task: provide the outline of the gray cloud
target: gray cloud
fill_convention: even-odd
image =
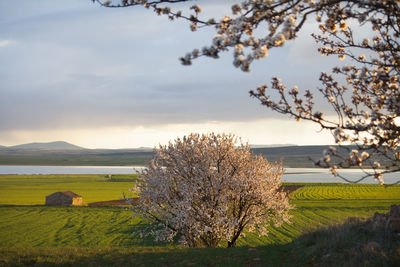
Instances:
[[[315,78],[307,79],[305,75],[318,78],[315,71],[321,67],[320,63],[302,70],[300,64],[290,64],[289,48],[275,49],[267,60],[255,63],[250,74],[241,72],[233,67],[230,53],[223,55],[220,60],[200,59],[190,67],[184,67],[179,64],[178,57],[195,48],[209,43],[212,31],[191,32],[186,22],[171,23],[164,17],[158,17],[144,9],[124,9],[110,10],[91,5],[89,1],[53,1],[47,0],[34,5],[31,1],[10,1],[0,3],[0,40],[15,40],[15,45],[0,47],[0,79],[0,131],[65,128],[96,127],[126,125],[158,125],[174,123],[199,123],[209,121],[246,121],[279,115],[265,110],[255,100],[248,97],[249,90],[269,81],[272,76],[281,76],[290,85],[299,84],[305,87],[315,88]],[[231,1],[218,1],[218,12],[223,4]],[[208,1],[208,8],[216,3]]]

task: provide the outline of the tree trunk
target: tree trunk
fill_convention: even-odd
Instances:
[[[240,236],[240,232],[242,231],[239,232],[236,234],[234,236],[229,242],[228,240],[228,244],[227,247],[234,247],[239,236]]]

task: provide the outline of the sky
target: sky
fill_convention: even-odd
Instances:
[[[193,132],[233,133],[251,144],[292,144],[303,145],[332,144],[333,140],[329,132],[320,132],[318,126],[305,122],[299,122],[266,109],[256,99],[249,97],[249,91],[269,82],[273,76],[280,77],[285,84],[317,92],[320,71],[329,71],[335,62],[319,55],[310,35],[316,24],[310,23],[306,24],[298,39],[282,48],[273,49],[267,58],[253,64],[250,73],[245,73],[233,67],[231,52],[224,53],[219,60],[207,58],[196,60],[192,66],[182,66],[177,58],[193,50],[208,44],[215,33],[207,28],[192,33],[186,20],[171,22],[165,17],[156,16],[153,12],[140,7],[113,9],[101,7],[89,0],[16,0],[0,2],[0,145],[8,146],[32,142],[65,141],[88,148],[121,148],[152,147]],[[219,15],[230,14],[231,1],[197,1],[207,15]]]

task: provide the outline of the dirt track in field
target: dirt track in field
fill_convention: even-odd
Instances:
[[[124,200],[111,200],[109,201],[104,201],[88,203],[88,206],[93,207],[111,206],[120,206],[131,205]],[[133,201],[133,203],[137,203],[137,198],[134,198]]]

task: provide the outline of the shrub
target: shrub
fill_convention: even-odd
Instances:
[[[137,185],[139,200],[138,205],[132,205],[137,215],[142,216],[152,222],[154,227],[151,232],[157,240],[173,241],[177,237],[181,243],[193,247],[204,246],[215,247],[226,241],[228,247],[234,246],[238,238],[246,231],[255,231],[262,235],[267,235],[267,226],[272,222],[278,225],[289,220],[288,211],[293,208],[289,203],[288,195],[281,190],[281,177],[284,171],[281,163],[270,163],[261,156],[257,156],[251,153],[249,145],[241,142],[237,146],[238,140],[234,135],[218,134],[213,133],[205,135],[191,134],[168,144],[155,149],[155,154],[147,169],[143,171]]]

